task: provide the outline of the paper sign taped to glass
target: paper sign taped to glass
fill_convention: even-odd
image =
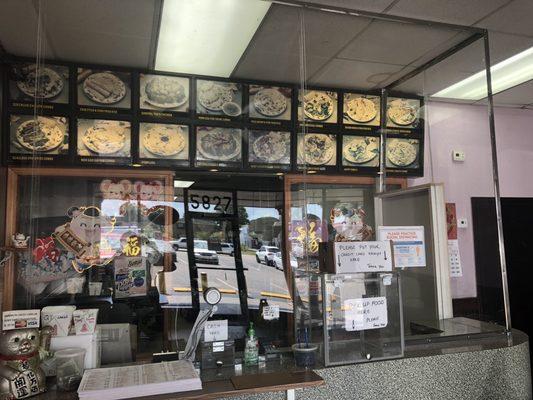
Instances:
[[[147,270],[146,259],[143,257],[129,257],[121,256],[115,258],[114,262],[115,276],[115,298],[123,298],[141,296],[145,296],[147,293]]]
[[[392,271],[392,260],[391,245],[389,241],[372,241],[360,242],[334,242],[334,258],[336,274],[350,273],[373,272],[383,272]]]
[[[345,329],[347,331],[357,331],[384,328],[388,325],[387,302],[386,297],[373,297],[371,298],[366,298],[348,299],[344,301]]]
[[[388,240],[393,242],[394,259],[396,268],[415,267],[426,267],[426,258],[424,232],[424,226],[380,226],[378,229],[378,236],[379,240]]]

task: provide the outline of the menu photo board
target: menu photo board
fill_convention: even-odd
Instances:
[[[350,92],[345,92],[342,96],[342,121],[344,129],[354,129],[362,131],[374,131],[380,127],[380,120],[381,98],[379,95],[374,95]]]
[[[310,128],[324,128],[329,125],[338,123],[338,95],[337,91],[308,89],[309,90],[300,90],[298,93],[298,121]]]
[[[291,166],[291,132],[287,131],[261,130],[251,129],[247,131],[248,147],[248,164],[250,168],[257,169],[270,169],[289,170]]]
[[[131,112],[131,100],[132,96],[131,83],[131,73],[122,71],[114,71],[103,69],[77,68],[77,88],[76,92],[77,96],[77,103],[79,111],[107,115],[117,114],[127,112]]]
[[[139,154],[140,164],[145,165],[157,165],[178,166],[189,167],[189,129],[188,125],[141,122],[139,125]]]
[[[47,63],[40,65],[30,62],[16,62],[11,65],[8,71],[9,85],[9,93],[11,102],[11,106],[23,109],[32,110],[36,107],[43,110],[52,111],[58,111],[68,106],[69,102],[69,67],[65,65]]]
[[[11,114],[9,121],[9,159],[13,161],[28,162],[37,160],[42,161],[47,161],[68,160],[69,148],[69,119],[64,116],[31,115]]]
[[[117,164],[129,164],[131,161],[131,124],[129,121],[104,119],[78,119],[77,124],[77,155],[80,163]]]
[[[335,171],[337,166],[337,138],[335,134],[317,133],[298,133],[297,138],[297,153],[298,169],[301,170],[324,171]]]
[[[149,117],[157,119],[165,119],[183,115],[188,113],[190,109],[190,78],[178,76],[142,73],[139,76],[139,103],[140,115],[143,117]]]
[[[275,86],[268,85],[250,84],[248,87],[248,95],[249,103],[248,110],[250,122],[256,124],[285,125],[291,122],[292,118],[292,93],[293,91],[291,87]]]
[[[423,166],[423,140],[420,138],[408,138],[397,135],[398,136],[387,137],[386,143],[385,164],[387,171],[399,175],[418,175]]]
[[[197,126],[195,139],[196,145],[196,153],[195,166],[202,167],[210,167],[214,169],[223,168],[241,168],[243,159],[242,154],[242,129],[236,128],[208,126]]]
[[[239,83],[220,80],[216,80],[196,79],[196,112],[198,120],[209,121],[225,121],[238,120],[242,119],[243,109],[243,85]]]
[[[379,169],[380,153],[380,137],[376,135],[365,135],[363,131],[359,135],[343,133],[342,138],[342,142],[341,146],[342,150],[342,159],[341,163],[343,171],[350,172],[363,172],[374,173]]]
[[[410,133],[414,130],[423,128],[422,99],[412,98],[388,97],[387,100],[387,108],[386,113],[387,117],[386,126],[390,132],[397,133]]]

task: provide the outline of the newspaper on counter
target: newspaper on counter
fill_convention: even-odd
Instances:
[[[201,381],[191,362],[184,360],[176,361],[109,368],[102,368],[86,370],[84,374],[78,390],[79,400],[108,400],[121,399],[203,389]]]

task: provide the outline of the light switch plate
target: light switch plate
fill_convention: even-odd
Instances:
[[[452,158],[454,162],[464,162],[465,160],[465,152],[460,150],[452,150]]]

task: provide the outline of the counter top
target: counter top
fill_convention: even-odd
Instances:
[[[260,393],[279,392],[290,390],[316,387],[324,384],[324,379],[312,371],[301,371],[299,372],[280,372],[237,376],[230,379],[215,381],[203,382],[203,390],[142,397],[135,398],[141,400],[146,400],[150,399],[155,400],[213,400],[225,397],[255,395]],[[34,397],[37,400],[77,400],[78,396],[76,392],[63,392],[55,390],[55,385],[52,380],[49,385],[50,389],[44,394]]]

